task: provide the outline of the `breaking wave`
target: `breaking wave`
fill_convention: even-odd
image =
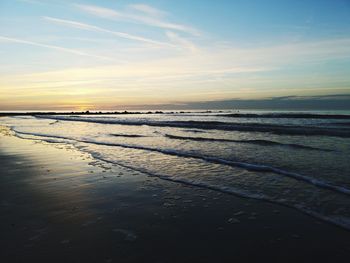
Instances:
[[[307,146],[299,144],[281,143],[273,141],[267,140],[238,140],[228,139],[216,138],[196,137],[189,137],[179,136],[175,135],[165,134],[165,137],[172,139],[183,140],[202,141],[223,142],[243,143],[246,144],[254,144],[262,146],[284,146],[299,149],[313,150],[322,151],[327,151],[327,152],[332,151],[334,150],[328,149],[319,148],[315,147]]]
[[[194,179],[172,177],[160,172],[149,171],[149,170],[145,168],[132,166],[116,160],[109,159],[97,152],[87,150],[83,147],[76,147],[80,150],[89,153],[94,158],[106,162],[114,164],[151,176],[164,180],[187,185],[211,190],[227,194],[235,195],[241,197],[265,201],[277,204],[295,209],[301,212],[348,230],[350,230],[350,221],[347,217],[343,217],[338,215],[326,215],[316,211],[314,211],[304,205],[291,202],[287,200],[261,193],[253,193],[248,190],[240,189],[230,186],[224,186],[206,182],[199,181]],[[94,142],[87,142],[61,136],[47,136],[42,134],[38,134],[22,132],[17,131],[12,128],[18,137],[25,139],[29,139],[20,135],[20,134],[44,137],[47,138],[30,138],[30,139],[43,141],[53,143],[62,142],[53,139],[61,139],[74,141],[88,143],[100,143]],[[248,164],[244,164],[248,167],[257,167],[259,166]],[[102,145],[113,146],[109,144],[104,144]],[[315,185],[320,186],[317,182]],[[325,185],[324,181],[322,184]],[[119,145],[118,145],[120,147],[124,147]]]
[[[228,160],[216,157],[192,153],[170,149],[165,149],[149,147],[140,145],[136,145],[119,143],[114,143],[102,142],[84,139],[81,139],[63,136],[54,136],[45,134],[37,133],[21,132],[11,128],[15,133],[20,134],[51,138],[61,139],[73,141],[83,143],[107,146],[113,146],[125,148],[142,150],[161,153],[163,154],[180,157],[198,159],[211,163],[225,165],[233,167],[237,167],[242,168],[249,171],[262,172],[269,172],[285,176],[311,184],[315,186],[334,191],[343,194],[350,195],[350,189],[341,186],[335,185],[329,182],[300,174],[288,171],[274,167],[266,165],[258,164],[253,164],[244,162]]]

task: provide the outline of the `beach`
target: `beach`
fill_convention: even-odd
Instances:
[[[300,1],[253,0],[249,1],[220,0],[186,1],[155,0],[151,1],[69,0],[0,0],[0,263],[230,263],[237,262],[350,263],[350,0]]]
[[[277,204],[215,191],[207,188],[170,181],[122,166],[98,160],[88,153],[77,149],[71,145],[19,138],[3,127],[0,137],[1,187],[1,238],[2,262],[220,262],[249,261],[257,262],[262,260],[290,262],[347,262],[350,255],[350,234],[348,230],[307,215],[300,211]]]

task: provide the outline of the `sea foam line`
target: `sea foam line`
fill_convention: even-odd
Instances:
[[[141,150],[156,152],[173,156],[203,160],[212,163],[230,166],[233,167],[239,167],[250,171],[265,172],[269,172],[286,176],[291,178],[309,183],[315,186],[348,195],[350,195],[350,189],[340,186],[332,184],[328,182],[317,179],[307,176],[296,173],[283,170],[275,167],[264,165],[252,164],[244,162],[232,161],[220,158],[208,156],[201,155],[190,153],[182,152],[170,149],[161,149],[137,145],[133,145],[116,143],[110,143],[93,141],[76,139],[63,136],[54,136],[37,133],[30,133],[17,131],[13,128],[10,128],[15,132],[20,134],[45,137],[50,138],[55,138],[68,140],[72,140],[77,142],[105,146],[118,147]]]
[[[178,135],[165,134],[164,136],[171,139],[182,140],[203,141],[224,142],[242,143],[249,144],[254,144],[262,146],[284,146],[299,149],[301,149],[319,151],[324,151],[329,152],[334,150],[314,147],[302,145],[301,144],[283,143],[267,140],[237,140],[231,139],[215,138],[199,137],[177,136]]]

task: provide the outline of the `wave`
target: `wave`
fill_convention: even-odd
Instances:
[[[145,174],[149,176],[156,177],[160,179],[172,182],[201,188],[215,191],[240,197],[264,201],[281,205],[287,207],[295,209],[305,214],[332,224],[350,231],[350,223],[348,218],[341,217],[337,216],[329,216],[313,211],[309,209],[303,205],[295,204],[288,203],[288,201],[284,199],[277,199],[267,195],[259,193],[252,193],[244,190],[226,186],[215,185],[208,183],[198,181],[184,178],[176,178],[165,175],[158,172],[151,172],[144,168],[131,166],[121,162],[114,160],[110,160],[102,156],[99,153],[88,151],[83,147],[79,147],[75,146],[81,151],[90,154],[94,158],[105,162],[113,164],[135,171]],[[33,139],[36,140],[45,141],[51,143],[55,143],[55,141],[48,139]],[[23,139],[27,139],[27,138],[17,135],[18,137]]]
[[[327,125],[332,125],[343,126],[350,127],[350,122],[334,122],[336,123],[331,123]]]
[[[284,118],[303,119],[350,119],[350,115],[336,114],[321,114],[301,113],[267,113],[259,114],[239,113],[234,113],[230,114],[218,114],[214,116],[240,118]]]
[[[90,154],[94,158],[106,162],[118,165],[125,168],[140,172],[149,176],[160,178],[162,180],[198,187],[236,196],[241,197],[264,201],[281,205],[287,207],[295,209],[303,213],[313,217],[324,221],[345,229],[350,230],[350,219],[336,215],[332,216],[319,213],[308,208],[304,205],[291,203],[284,199],[280,199],[275,197],[260,193],[253,193],[245,190],[239,189],[229,186],[222,186],[185,178],[178,178],[170,177],[164,174],[157,172],[152,172],[144,168],[131,166],[116,160],[110,160],[103,156],[99,153],[86,150],[83,145],[79,147],[75,145],[79,150]],[[12,128],[15,133],[20,133],[29,135],[47,137],[46,139],[41,138],[39,139],[33,139],[36,140],[45,141],[51,143],[58,143],[58,141],[48,139],[50,136],[38,135],[32,133],[28,133],[16,131]],[[51,136],[51,137],[55,138],[59,138],[67,140],[73,140],[62,136]],[[24,139],[28,139],[17,134],[15,135]]]
[[[295,209],[315,218],[320,219],[324,221],[345,229],[350,230],[350,221],[346,218],[326,216],[324,215],[306,208],[305,206],[295,204],[291,204],[282,199],[276,199],[267,195],[251,193],[242,189],[238,189],[231,187],[215,185],[211,184],[188,179],[182,178],[176,178],[170,177],[161,173],[151,172],[146,169],[129,165],[119,162],[110,160],[103,157],[97,153],[92,153],[88,151],[84,151],[90,154],[96,159],[109,163],[115,164],[125,168],[130,169],[154,177],[160,178],[160,179],[173,182],[206,189],[215,191],[240,197],[264,201],[281,205],[287,207]],[[83,151],[85,149],[79,149]]]
[[[54,125],[60,122],[58,121],[60,120],[57,120],[51,123],[48,124],[50,125]]]
[[[60,116],[42,116],[38,115],[34,117],[40,118],[51,119],[66,121],[70,121],[87,122],[105,124],[113,124],[137,126],[148,125],[146,126],[166,127],[189,128],[193,129],[212,130],[238,131],[247,132],[263,132],[281,135],[294,135],[319,136],[350,137],[350,129],[345,129],[317,127],[284,125],[254,123],[231,123],[215,121],[163,121],[141,120],[129,120],[92,118]]]
[[[295,209],[315,218],[320,219],[324,221],[345,229],[350,230],[350,224],[349,219],[346,218],[326,216],[317,212],[311,210],[302,205],[292,204],[288,203],[283,199],[276,199],[267,195],[261,193],[257,194],[248,192],[241,189],[237,189],[232,187],[215,185],[211,184],[188,179],[184,178],[175,178],[162,174],[158,172],[151,172],[144,168],[131,166],[124,163],[113,160],[113,161],[106,158],[97,153],[84,150],[82,147],[81,150],[90,154],[93,158],[109,163],[118,165],[122,167],[142,173],[152,177],[156,177],[160,179],[168,181],[187,185],[201,188],[215,191],[240,197],[264,201],[281,205],[287,207]]]
[[[148,137],[148,136],[136,134],[109,134],[112,136],[116,137],[120,137],[135,138]]]
[[[205,131],[201,130],[189,129],[185,129],[182,131],[186,132],[197,133],[205,133]]]
[[[343,194],[350,195],[350,189],[341,186],[335,185],[329,182],[300,174],[291,172],[267,165],[246,163],[247,162],[233,161],[211,156],[207,156],[199,154],[185,152],[171,149],[163,149],[143,146],[141,145],[135,145],[118,143],[114,143],[102,142],[80,139],[73,138],[62,136],[54,136],[37,133],[31,133],[16,131],[15,129],[11,128],[15,133],[27,135],[38,136],[42,137],[63,139],[68,140],[72,140],[77,142],[105,146],[118,147],[156,152],[168,155],[180,157],[197,159],[205,161],[211,163],[225,165],[233,167],[237,167],[242,168],[249,171],[262,172],[269,172],[285,176],[301,181],[311,184],[318,187],[334,191]]]
[[[314,147],[297,144],[293,144],[281,143],[273,141],[267,140],[240,140],[226,139],[216,138],[196,137],[186,137],[167,134],[165,134],[165,137],[172,139],[182,140],[203,141],[224,142],[242,143],[245,144],[254,144],[262,146],[284,146],[299,149],[311,150],[320,151],[324,151],[329,152],[335,150]]]

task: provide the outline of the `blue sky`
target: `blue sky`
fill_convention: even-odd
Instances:
[[[112,1],[0,0],[0,110],[29,109],[108,109],[134,107],[138,105],[177,104],[200,101],[236,99],[257,99],[278,96],[311,96],[333,94],[350,94],[350,2],[346,0],[322,1],[257,1],[162,0],[142,1],[116,0]]]

